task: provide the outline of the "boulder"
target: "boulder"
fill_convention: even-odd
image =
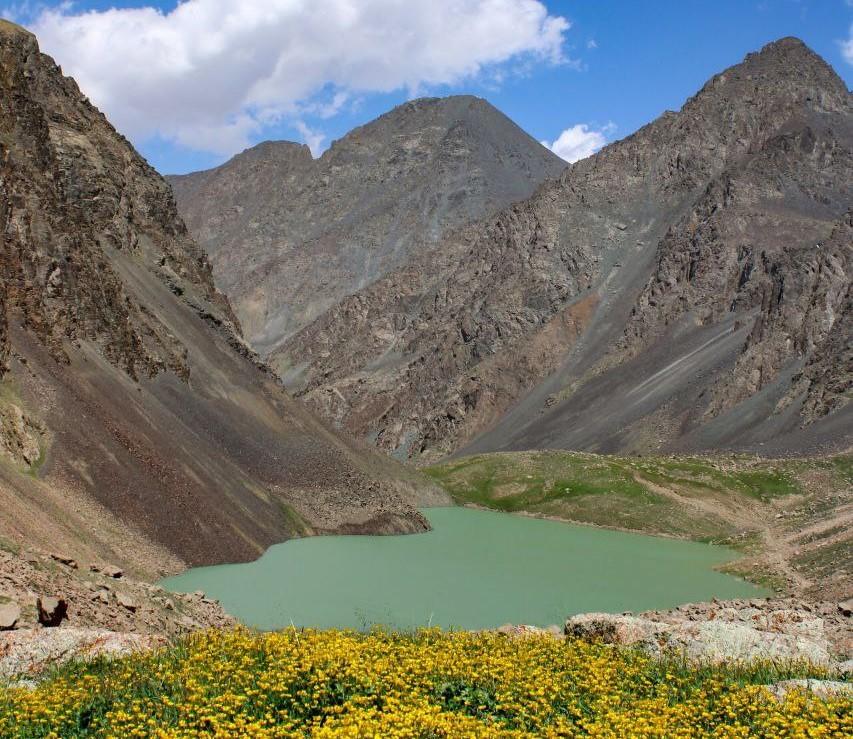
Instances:
[[[15,679],[18,686],[23,685],[19,680],[28,676],[36,676],[70,659],[89,660],[103,655],[120,656],[139,651],[157,648],[166,644],[166,638],[162,636],[131,634],[92,629],[63,628],[50,630],[38,629],[25,629],[9,632],[0,633],[0,685],[6,680]]]
[[[5,604],[0,604],[0,631],[15,629],[21,617],[21,609],[16,603],[7,603]]]
[[[110,591],[106,589],[99,589],[94,594],[93,598],[101,603],[106,604],[110,604]]]
[[[754,624],[715,618],[707,620],[689,613],[685,620],[675,623],[664,623],[646,618],[599,613],[577,615],[567,620],[564,633],[569,637],[614,644],[635,645],[655,655],[665,650],[679,651],[689,659],[705,662],[714,662],[760,659],[781,660],[805,660],[814,664],[829,666],[833,664],[831,646],[823,629],[823,619],[805,619],[795,621],[784,614],[775,619],[771,617],[761,622],[765,629],[755,628]]]
[[[53,597],[38,597],[37,602],[38,621],[44,626],[51,627],[59,626],[62,621],[67,617],[67,603],[63,598]]]
[[[123,570],[116,566],[111,564],[93,564],[89,566],[92,572],[99,573],[111,578],[118,579],[124,575]]]
[[[567,620],[564,630],[565,636],[573,638],[615,644],[649,646],[654,652],[662,644],[668,642],[668,634],[671,629],[668,625],[651,621],[640,617],[602,613],[587,613],[572,617]]]
[[[838,603],[838,609],[841,614],[846,617],[850,617],[853,616],[853,597],[846,600]]]
[[[515,637],[536,636],[545,636],[559,638],[563,638],[562,630],[557,626],[551,626],[544,628],[525,624],[515,625],[507,623],[496,629],[495,632],[502,635]]]
[[[707,621],[687,624],[675,628],[671,635],[671,646],[685,653],[688,658],[708,662],[736,661],[757,659],[780,660],[805,660],[813,664],[830,666],[833,662],[829,644],[825,638],[818,638],[813,634],[806,636],[796,633],[785,633],[759,630],[745,624],[716,621]]]
[[[117,603],[122,607],[132,612],[136,612],[138,609],[138,604],[132,597],[125,593],[118,593],[116,597]]]
[[[49,556],[54,560],[73,569],[78,569],[78,565],[77,561],[73,558],[67,555],[61,554],[53,553]]]

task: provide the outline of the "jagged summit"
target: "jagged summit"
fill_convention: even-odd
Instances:
[[[305,144],[301,144],[295,141],[283,141],[263,141],[242,151],[233,158],[234,160],[247,159],[263,160],[269,157],[300,157],[312,159],[311,151]]]
[[[229,295],[250,340],[262,352],[269,351],[316,316],[405,262],[410,255],[440,238],[449,229],[476,220],[530,194],[544,180],[558,175],[567,165],[483,99],[464,95],[411,100],[338,139],[316,160],[286,144],[256,147],[213,170],[171,179],[180,208],[192,232],[211,255],[217,282]]]
[[[795,37],[785,37],[765,45],[761,50],[746,55],[743,61],[714,76],[703,89],[729,81],[753,86],[754,91],[759,94],[772,94],[774,87],[780,84],[787,84],[793,89],[805,90],[814,89],[843,98],[848,92],[846,85],[842,79],[828,63],[802,41]]]

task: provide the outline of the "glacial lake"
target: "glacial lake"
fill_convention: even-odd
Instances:
[[[423,511],[434,528],[429,533],[397,536],[325,536],[292,540],[272,547],[253,563],[196,568],[162,582],[163,587],[180,592],[204,591],[246,625],[266,630],[295,626],[364,629],[376,624],[403,629],[432,624],[448,628],[474,629],[496,627],[505,623],[541,625],[561,624],[568,615],[594,611],[617,612],[665,608],[692,601],[767,595],[767,591],[712,568],[737,557],[733,550],[717,546],[588,527],[495,512],[460,508],[436,508]]]

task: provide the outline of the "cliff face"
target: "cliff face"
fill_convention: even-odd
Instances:
[[[265,354],[348,295],[374,282],[441,238],[451,228],[476,220],[531,194],[541,181],[562,171],[566,164],[483,100],[466,96],[421,100],[406,103],[337,141],[316,161],[306,147],[286,142],[267,142],[245,152],[215,170],[170,178],[179,207],[194,235],[210,254],[218,285],[229,296],[253,346]]]
[[[182,566],[253,558],[274,542],[310,531],[410,531],[425,525],[412,505],[432,495],[417,479],[378,455],[341,439],[290,399],[245,343],[226,299],[214,288],[210,264],[179,218],[169,186],[108,123],[24,30],[2,21],[0,33],[0,345],[0,537],[40,546],[64,546],[81,557],[101,556],[146,574]]]
[[[796,39],[781,39],[710,80],[677,114],[669,112],[633,135],[576,164],[525,200],[486,220],[454,232],[430,250],[333,308],[286,342],[270,358],[312,406],[340,425],[401,456],[434,456],[458,450],[559,447],[630,451],[665,448],[773,447],[781,451],[850,443],[844,422],[850,375],[841,347],[849,330],[850,247],[843,226],[853,193],[853,127],[850,92],[829,66]],[[819,358],[841,368],[825,384],[815,369]],[[826,361],[824,350],[841,353]]]

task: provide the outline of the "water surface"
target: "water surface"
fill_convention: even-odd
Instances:
[[[164,586],[183,593],[200,590],[221,601],[225,608],[245,624],[266,630],[294,626],[366,628],[376,623],[406,629],[428,624],[469,629],[496,627],[504,623],[559,624],[570,614],[594,611],[622,612],[671,607],[686,602],[722,598],[763,596],[766,592],[744,581],[712,570],[737,556],[732,550],[721,547],[465,508],[436,508],[423,511],[435,530],[422,534],[402,536],[343,536],[296,539],[272,547],[253,563],[197,568],[164,581]]]

